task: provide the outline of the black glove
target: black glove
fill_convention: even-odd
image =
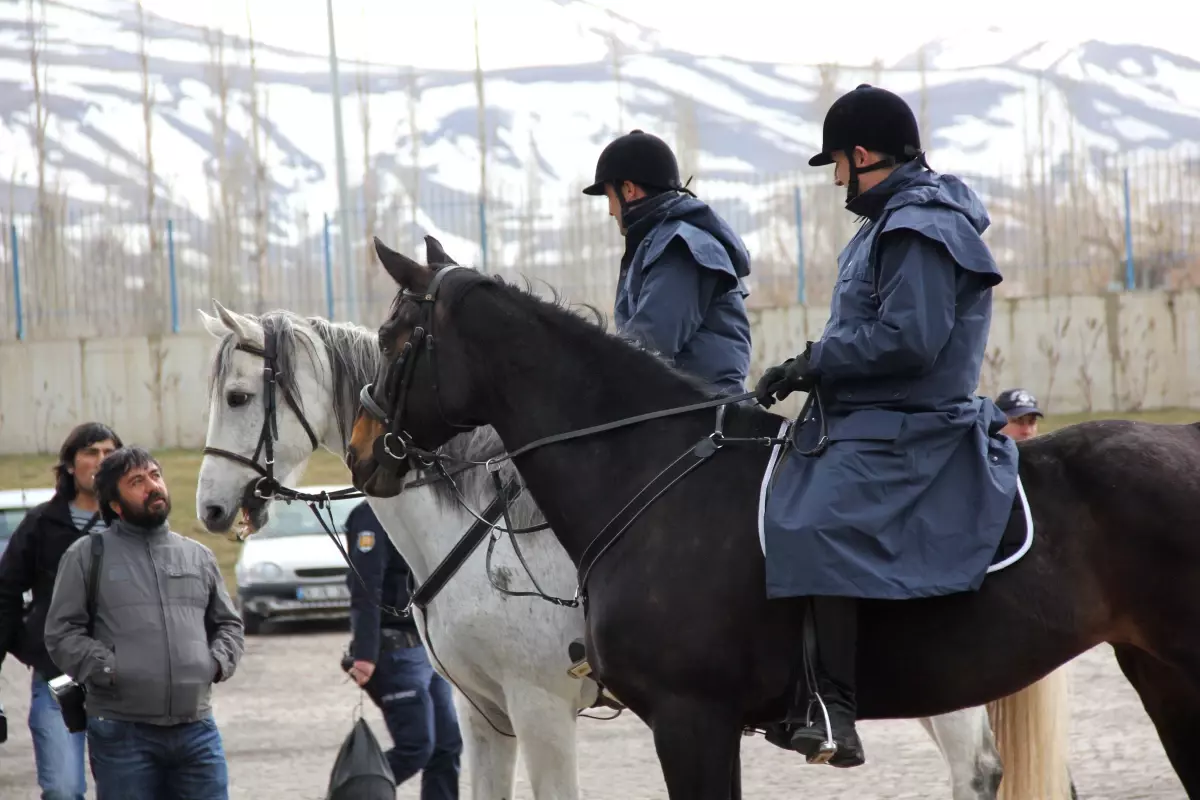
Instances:
[[[809,342],[804,352],[776,366],[770,368],[765,372],[756,385],[755,390],[756,400],[765,408],[769,408],[776,400],[782,401],[794,391],[810,391],[816,383],[810,374],[809,358],[811,353],[811,342]]]

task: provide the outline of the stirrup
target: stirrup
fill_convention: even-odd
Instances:
[[[820,709],[820,718],[824,723],[823,727],[825,738],[819,745],[816,754],[806,755],[807,764],[826,764],[837,754],[838,746],[834,739],[828,710],[819,692],[814,691],[806,712],[806,727],[812,726],[812,708],[814,701]]]
[[[592,671],[587,659],[585,646],[581,640],[573,640],[568,647],[568,654],[572,661],[572,663],[568,670],[568,674],[575,678],[580,679],[588,677]]]

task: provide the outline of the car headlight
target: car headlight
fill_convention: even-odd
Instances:
[[[283,569],[277,564],[270,562],[259,562],[249,567],[246,571],[246,575],[250,582],[267,582],[281,579],[284,574]]]

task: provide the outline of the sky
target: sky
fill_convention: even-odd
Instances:
[[[478,8],[484,69],[592,61],[604,55],[601,43],[581,48],[576,32],[581,8],[598,23],[611,11],[657,30],[657,46],[696,53],[783,63],[836,63],[869,65],[876,57],[886,64],[912,52],[920,42],[945,37],[969,46],[991,27],[1000,31],[1007,53],[1043,40],[1073,42],[1089,39],[1156,46],[1182,54],[1196,51],[1194,12],[1176,0],[1140,0],[1103,10],[1102,4],[1087,4],[1083,12],[1077,0],[1010,0],[992,5],[949,0],[858,0],[851,5],[807,0],[737,0],[737,15],[696,13],[706,5],[701,0],[579,0],[573,13],[545,0],[335,0],[335,12],[339,57],[430,68],[470,69],[473,65],[472,10]],[[249,0],[256,40],[324,55],[328,47],[325,0]],[[218,24],[230,33],[246,31],[247,0],[212,0],[206,3],[182,3],[177,0],[143,0],[147,9],[179,21],[203,25]],[[730,4],[713,0],[709,8],[725,10]],[[78,5],[101,5],[106,0],[82,0]]]

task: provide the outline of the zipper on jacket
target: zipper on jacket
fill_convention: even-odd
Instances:
[[[163,623],[164,639],[166,646],[166,660],[168,673],[167,688],[167,718],[173,718],[173,679],[170,636],[162,583],[148,538],[145,543],[148,556],[154,573],[159,605]]]

